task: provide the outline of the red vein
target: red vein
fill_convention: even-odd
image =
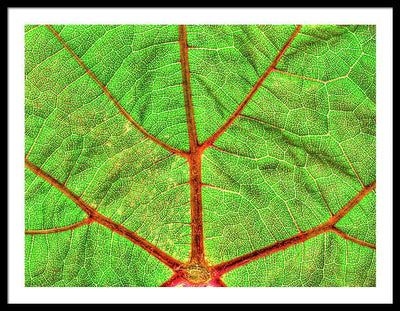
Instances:
[[[185,25],[179,25],[179,41],[183,91],[189,139],[190,153],[188,158],[189,168],[189,180],[191,199],[191,262],[204,263],[205,259],[204,252],[204,239],[203,226],[202,203],[202,189],[201,166],[201,151],[199,148],[194,115],[194,109],[192,100],[192,96],[190,80],[189,61],[188,53],[187,30]]]
[[[245,107],[250,101],[254,95],[262,85],[266,79],[275,68],[282,57],[301,29],[301,25],[298,25],[285,44],[278,53],[270,65],[264,73],[258,80],[243,101],[237,108],[235,111],[223,125],[202,144],[202,148],[206,148],[212,145],[227,129],[236,119],[240,114]]]
[[[58,233],[60,232],[71,231],[77,228],[84,226],[93,222],[93,218],[86,218],[74,224],[73,224],[61,227],[47,229],[31,230],[27,230],[26,229],[25,234],[31,235],[46,234]]]
[[[114,232],[124,237],[140,247],[151,255],[155,257],[170,268],[176,270],[183,264],[175,259],[132,231],[108,218],[98,212],[69,189],[63,184],[56,179],[25,158],[25,166],[38,176],[42,178],[59,190],[68,197],[86,213],[94,221],[108,228]]]
[[[266,247],[259,249],[244,255],[211,267],[214,278],[221,276],[221,275],[255,260],[283,250],[289,247],[305,241],[325,232],[334,230],[334,225],[341,219],[369,193],[374,190],[376,186],[376,181],[365,187],[342,208],[337,213],[330,217],[327,221],[320,225],[281,241],[279,241]]]
[[[330,229],[330,231],[335,233],[345,239],[366,247],[373,249],[376,249],[376,245],[367,242],[356,238],[347,234],[334,226]]]
[[[49,25],[45,25],[46,28],[50,30],[63,46],[73,57],[84,70],[102,90],[105,95],[112,101],[122,115],[137,129],[145,136],[152,141],[158,145],[171,152],[182,156],[186,158],[187,157],[187,153],[174,147],[167,144],[159,139],[148,132],[139,124],[134,120],[131,116],[121,105],[108,89],[97,77],[86,65],[82,60],[67,44],[61,37],[60,34],[55,31],[53,27]]]
[[[189,137],[189,141],[190,149],[191,153],[195,153],[198,145],[193,105],[190,78],[188,51],[187,34],[186,25],[179,25],[179,36],[180,56],[182,79],[184,102],[186,114],[187,124]]]
[[[207,282],[196,283],[192,282],[186,278],[184,276],[184,272],[180,271],[182,272],[177,272],[169,279],[159,286],[162,287],[175,287],[179,285],[183,285],[185,287],[205,287],[209,286],[216,287],[229,287],[218,277],[217,277]]]
[[[208,283],[214,287],[228,287],[220,278],[216,278],[212,280]]]
[[[354,197],[341,209],[330,218],[332,225],[336,224],[341,219],[356,205],[368,194],[376,188],[376,181],[373,181],[372,183],[366,186]]]
[[[176,287],[176,286],[181,284],[187,281],[178,274],[174,274],[171,278],[159,286],[162,287]]]

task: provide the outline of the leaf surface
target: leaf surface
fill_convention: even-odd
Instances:
[[[25,126],[26,286],[375,286],[375,27],[364,25],[188,25],[27,25],[25,39]]]

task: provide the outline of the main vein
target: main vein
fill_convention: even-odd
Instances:
[[[190,79],[190,74],[188,52],[187,34],[187,30],[186,25],[179,25],[179,35],[180,57],[182,78],[182,82],[185,108],[187,123],[189,139],[190,150],[191,154],[196,153],[198,146],[198,141],[197,137],[195,120],[194,115],[194,111],[192,99],[192,95]]]
[[[300,243],[326,232],[331,231],[346,239],[366,247],[375,248],[375,245],[351,237],[335,227],[338,221],[342,218],[367,195],[376,188],[376,183],[374,180],[370,185],[366,186],[342,208],[325,222],[315,227],[303,232],[265,247],[222,263],[216,265],[211,268],[215,277],[218,277],[234,269],[247,264],[255,260],[285,249],[289,247]]]
[[[199,147],[195,121],[190,80],[189,59],[188,54],[187,31],[186,25],[179,25],[179,36],[180,56],[184,102],[187,122],[190,152],[188,159],[189,167],[189,180],[191,200],[191,253],[190,262],[204,263],[204,241],[203,226],[202,203],[202,189],[201,166],[201,151]]]
[[[91,221],[96,222],[108,228],[114,232],[124,237],[140,247],[151,255],[155,257],[170,268],[176,270],[183,265],[181,262],[172,257],[132,231],[108,218],[101,214],[69,189],[62,183],[25,158],[25,166],[38,176],[42,178],[59,190],[68,197],[87,214]]]
[[[181,150],[167,144],[159,139],[148,132],[139,124],[135,121],[132,117],[122,106],[115,97],[111,94],[109,90],[86,65],[83,61],[68,45],[60,35],[53,27],[49,25],[45,25],[46,28],[49,29],[63,46],[72,56],[84,70],[92,79],[102,90],[105,95],[110,99],[124,117],[137,129],[145,136],[152,141],[163,148],[171,152],[182,156],[186,158],[187,154],[185,151]]]
[[[213,134],[202,144],[201,148],[205,149],[212,145],[227,129],[236,119],[241,113],[245,107],[250,101],[255,94],[270,74],[275,68],[282,57],[299,32],[302,26],[298,25],[293,32],[284,45],[280,50],[264,73],[258,80],[255,84],[242,102],[224,124]]]

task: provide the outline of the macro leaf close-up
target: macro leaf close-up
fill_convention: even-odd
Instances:
[[[376,287],[376,282],[376,86],[375,25],[147,25],[83,25],[25,25],[25,287]]]

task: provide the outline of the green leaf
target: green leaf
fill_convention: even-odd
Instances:
[[[68,286],[314,286],[375,286],[375,147],[375,27],[370,25],[181,25],[26,25],[25,32],[25,225],[26,229],[25,282],[29,287]]]

